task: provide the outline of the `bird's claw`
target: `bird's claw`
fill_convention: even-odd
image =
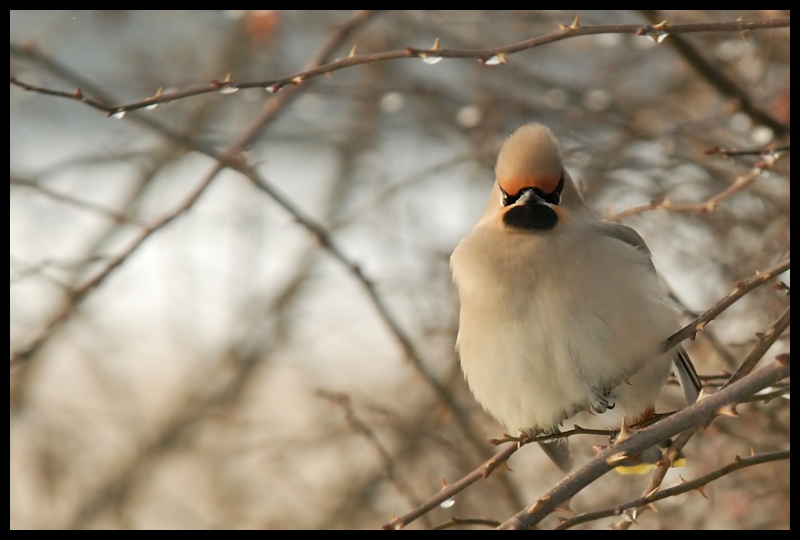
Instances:
[[[608,410],[614,409],[615,403],[609,399],[610,393],[607,393],[600,390],[593,391],[590,405],[593,412],[600,415]]]

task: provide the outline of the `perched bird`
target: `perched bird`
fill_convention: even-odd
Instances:
[[[600,222],[587,207],[562,162],[559,142],[547,127],[534,123],[522,126],[502,145],[495,170],[496,178],[485,212],[471,233],[459,243],[451,257],[451,269],[461,303],[457,345],[465,378],[478,403],[511,431],[527,435],[552,434],[575,425],[599,429],[618,429],[624,419],[628,426],[651,416],[657,398],[673,365],[689,404],[696,401],[701,385],[690,360],[681,346],[662,354],[659,346],[680,327],[677,313],[669,305],[645,243],[636,231],[624,225]],[[564,472],[573,466],[567,445],[561,441],[541,444],[549,456]]]

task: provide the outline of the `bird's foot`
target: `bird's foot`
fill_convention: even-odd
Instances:
[[[488,442],[493,445],[497,446],[509,442],[515,442],[519,445],[523,445],[529,443],[531,438],[532,437],[521,431],[517,437],[504,433],[504,437],[497,439],[490,439]]]
[[[592,411],[597,414],[601,414],[615,407],[615,403],[610,398],[611,393],[598,389],[592,391],[590,406]]]

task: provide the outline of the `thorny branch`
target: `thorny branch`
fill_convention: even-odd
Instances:
[[[413,359],[418,359],[410,341],[403,342],[404,335],[392,318],[388,311],[384,314],[385,308],[375,290],[374,285],[362,273],[358,265],[352,262],[339,252],[325,229],[314,221],[306,218],[299,213],[292,210],[292,203],[281,196],[246,163],[239,152],[226,152],[216,155],[208,151],[195,147],[199,151],[210,155],[219,161],[209,177],[204,178],[200,185],[175,211],[172,217],[166,216],[147,227],[142,232],[143,236],[139,242],[135,242],[120,260],[112,259],[106,267],[107,271],[96,283],[87,289],[83,295],[72,299],[75,305],[79,302],[111,272],[129,256],[151,233],[164,226],[190,208],[208,184],[221,169],[228,166],[244,174],[249,178],[261,189],[266,192],[294,215],[296,219],[319,239],[321,244],[347,267],[364,286],[386,322],[394,330],[398,330],[395,334],[409,357]],[[409,49],[395,52],[404,52],[406,56],[397,56],[396,58],[414,57],[423,58],[436,56],[441,57],[480,58],[484,62],[494,56],[499,56],[501,60],[505,62],[505,55],[566,38],[592,34],[607,33],[598,31],[585,31],[589,29],[608,28],[608,27],[579,27],[576,23],[557,34],[552,34],[503,48],[479,50],[488,52],[483,56],[470,56],[480,51],[452,51],[437,48],[428,50]],[[305,81],[313,77],[350,66],[375,61],[395,59],[388,57],[369,60],[364,58],[385,55],[393,53],[380,53],[376,55],[352,56],[345,59],[341,59],[316,69],[312,69],[281,79],[276,79],[276,83],[283,81],[279,86],[270,86],[276,91],[284,86],[292,86],[276,97],[283,98],[287,101],[292,98],[286,95],[298,88],[302,88]],[[780,269],[785,262],[785,268],[778,273],[785,271],[789,266],[789,259],[764,273],[744,282],[745,286],[741,287],[737,283],[737,289],[728,297],[721,302],[731,301],[709,317],[708,313],[719,307],[719,304],[697,319],[693,324],[688,326],[676,335],[680,334],[690,328],[694,329],[687,332],[679,341],[685,339],[696,331],[701,330],[704,325],[742,296],[771,277],[768,273]],[[111,113],[138,109],[158,103],[170,101],[181,98],[208,92],[219,91],[223,88],[247,88],[246,84],[251,84],[256,87],[262,84],[250,83],[244,83],[238,84],[231,81],[223,81],[223,83],[215,82],[218,87],[185,95],[171,94],[160,95],[159,101],[145,101],[130,106],[114,107],[102,105],[109,108],[96,107]],[[457,491],[465,488],[479,478],[487,476],[495,468],[506,461],[520,446],[516,445],[511,445],[500,452],[491,460],[477,470],[486,476],[480,476]],[[49,91],[15,81],[12,75],[12,83],[23,88],[41,93],[76,99],[93,106],[79,91],[75,95],[56,91]],[[676,25],[672,27],[668,25],[660,27],[673,34],[681,32],[715,30],[735,31],[735,28],[709,28],[692,30],[688,28],[703,25]],[[644,27],[649,30],[643,30],[643,26],[627,25],[637,27],[638,31],[619,30],[613,33],[654,33],[653,27]],[[752,28],[764,28],[784,26],[789,26],[789,19],[785,17],[785,24],[776,24],[775,21],[783,21],[783,19],[768,20],[771,24],[760,26],[752,26]],[[513,449],[504,458],[491,468],[486,465],[506,452],[509,448]],[[528,46],[515,50],[502,51],[510,47],[518,46],[522,43],[530,44]],[[263,126],[256,128],[254,124],[255,133],[249,134],[251,130],[242,137],[253,137]],[[724,155],[744,155],[744,150],[738,154],[734,152],[717,152]],[[742,21],[739,23],[756,23],[764,21]],[[421,364],[417,367],[425,375],[424,368]],[[561,36],[556,39],[544,40],[551,36]],[[708,23],[712,25],[727,24],[732,23]],[[677,342],[671,344],[667,343],[666,347],[674,346]],[[158,226],[148,233],[147,230],[154,226]],[[788,326],[788,309],[785,314]],[[79,286],[73,293],[84,288]],[[331,69],[320,71],[319,70],[327,67]],[[542,40],[541,42],[531,43],[537,40]],[[738,292],[742,294],[733,298]],[[300,80],[296,80],[299,76],[303,76]],[[745,187],[740,185],[737,190]],[[429,379],[429,382],[434,381],[436,379]],[[15,361],[12,357],[12,366]],[[445,500],[450,497],[445,497],[441,500]],[[619,29],[623,26],[615,26]],[[443,389],[449,395],[446,388]],[[236,144],[230,147],[235,148]],[[413,519],[408,520],[409,524]],[[749,380],[749,376],[744,378]],[[184,206],[188,201],[188,205]]]
[[[404,527],[456,495],[480,479],[486,479],[496,468],[508,468],[505,464],[510,457],[523,446],[535,442],[542,442],[568,438],[572,436],[585,434],[606,436],[613,435],[616,431],[587,429],[576,425],[574,429],[550,435],[540,435],[536,437],[515,437],[507,436],[501,439],[490,439],[490,444],[497,445],[512,442],[499,451],[491,458],[453,484],[448,484],[438,493],[405,515],[394,519],[382,528],[387,529],[399,529]],[[650,420],[641,423],[645,426]]]
[[[702,202],[697,203],[675,204],[666,199],[659,201],[652,201],[648,204],[634,207],[606,217],[604,221],[617,221],[623,218],[654,210],[667,210],[675,212],[693,212],[704,214],[713,212],[721,201],[752,184],[764,171],[770,168],[782,157],[783,153],[776,150],[764,156],[764,160],[755,164],[751,171],[744,175],[737,177],[731,185],[719,193]]]
[[[789,308],[783,314],[759,339],[759,343],[755,346],[736,372],[723,387],[724,388],[748,374],[789,325]],[[656,468],[644,492],[645,497],[659,489],[672,463],[682,449],[701,427],[697,426],[683,433],[673,441],[665,454],[665,458]],[[619,530],[628,529],[634,521],[629,515],[613,524],[612,528]],[[724,409],[724,414],[736,416],[736,405],[732,404]],[[633,511],[634,515],[645,511],[651,506],[643,505]],[[759,399],[765,399],[762,395]]]
[[[420,505],[419,499],[408,484],[397,473],[397,468],[395,462],[390,453],[380,441],[370,427],[356,415],[351,403],[350,398],[347,394],[318,390],[316,395],[341,408],[351,429],[366,438],[379,455],[387,478],[412,507]]]
[[[693,68],[697,74],[703,78],[720,93],[737,101],[738,107],[756,122],[767,126],[774,131],[776,135],[780,136],[788,134],[789,126],[783,124],[755,104],[749,94],[715,64],[706,59],[697,49],[694,45],[681,36],[670,31],[671,36],[667,43],[680,54],[687,64]],[[642,14],[653,24],[657,24],[664,19],[656,10],[642,10]]]
[[[47,340],[55,328],[67,319],[75,308],[117,268],[131,256],[152,234],[161,229],[189,210],[221,171],[227,166],[235,167],[236,163],[242,161],[241,153],[246,147],[281,111],[301,90],[304,86],[296,86],[276,98],[268,102],[264,111],[254,123],[247,129],[226,149],[217,156],[218,161],[182,202],[167,214],[144,227],[124,250],[115,256],[90,279],[68,293],[56,315],[47,322],[40,334],[20,350],[12,352],[10,363],[12,367],[31,357]],[[367,19],[362,12],[358,12],[335,33],[340,39],[345,39],[356,26]],[[313,57],[315,62],[320,63],[320,58],[327,57],[341,41],[329,39]]]
[[[160,133],[218,161],[214,171],[204,181],[196,192],[198,197],[222,168],[227,167],[242,174],[292,216],[317,239],[321,246],[345,267],[359,282],[403,351],[405,357],[433,390],[438,399],[448,407],[471,446],[481,455],[488,456],[485,442],[472,426],[466,414],[457,403],[448,388],[429,371],[410,339],[378,293],[374,284],[363,273],[360,267],[346,256],[334,242],[326,228],[310,216],[301,211],[299,207],[283,195],[247,163],[242,151],[264,126],[281,112],[288,103],[307,85],[298,83],[288,88],[274,99],[267,102],[267,109],[260,119],[225,151],[218,154],[207,148],[185,139],[158,125],[144,115],[135,118]],[[63,308],[36,338],[20,351],[12,353],[11,367],[31,357],[52,334],[52,330],[67,318],[77,304],[113,270],[153,233],[190,208],[183,203],[173,213],[172,217],[151,230],[146,227],[123,254],[115,258],[90,283],[90,287],[82,286],[78,291],[81,296],[68,296]],[[314,60],[327,56],[361,24],[368,19],[363,12],[357,12],[333,33],[337,39],[329,38],[322,48],[327,51],[325,55],[315,54]],[[61,77],[71,81],[77,77],[63,66],[55,64],[34,51],[33,56]],[[501,481],[510,499],[517,506],[521,506],[521,498],[513,484],[503,477]]]
[[[721,313],[749,292],[790,269],[790,258],[787,258],[772,267],[749,278],[735,283],[735,289],[711,308],[666,340],[661,349],[665,352],[686,339],[691,339]]]
[[[430,530],[443,530],[459,526],[470,525],[480,525],[494,528],[500,525],[500,522],[491,519],[471,518],[462,518],[454,517],[449,520],[440,524],[430,528]]]
[[[695,490],[704,496],[703,488],[711,482],[738,470],[766,463],[790,459],[790,450],[785,450],[761,454],[744,458],[736,456],[731,463],[697,479],[689,481],[682,480],[680,484],[671,488],[653,492],[638,499],[613,507],[602,510],[587,512],[565,520],[554,529],[560,530],[571,528],[579,524],[604,518],[621,515],[625,510],[641,507],[645,507],[657,501]],[[635,519],[636,515],[630,518]]]
[[[789,326],[790,322],[790,308],[787,308],[784,312],[765,332],[758,334],[759,342],[736,371],[725,384],[723,388],[742,378],[753,370],[759,361]]]
[[[668,471],[679,454],[693,436],[700,430],[700,426],[696,426],[682,433],[673,441],[665,452],[664,457],[657,465],[644,491],[644,496],[653,493],[659,489]],[[627,530],[633,522],[625,517],[612,525],[612,528],[618,530]],[[649,504],[638,508],[634,512],[642,513],[649,508]]]
[[[505,529],[524,529],[535,525],[585,487],[612,469],[615,465],[629,456],[638,454],[651,446],[694,427],[702,425],[713,419],[723,407],[740,402],[755,393],[789,376],[790,372],[790,364],[788,355],[781,355],[779,359],[764,368],[749,375],[717,393],[703,399],[654,425],[637,432],[629,438],[603,449],[583,467],[565,478],[531,505],[501,525]]]
[[[444,58],[473,58],[487,64],[505,63],[509,55],[543,45],[579,36],[603,34],[632,34],[656,37],[660,35],[717,31],[734,32],[761,29],[790,27],[790,17],[781,18],[704,23],[677,24],[671,25],[665,22],[657,25],[602,25],[580,26],[577,19],[569,26],[562,25],[560,30],[546,35],[495,48],[461,50],[440,48],[437,40],[432,49],[420,49],[409,47],[405,49],[364,55],[355,55],[355,47],[349,56],[326,64],[315,66],[290,75],[274,79],[237,82],[227,78],[223,81],[213,80],[209,84],[175,92],[163,93],[159,90],[155,95],[138,102],[120,105],[114,105],[87,95],[79,88],[71,92],[50,89],[26,83],[11,75],[10,84],[25,90],[78,101],[108,114],[121,116],[128,112],[189,97],[216,92],[230,93],[249,88],[263,88],[270,92],[276,92],[288,86],[301,84],[315,77],[352,66],[406,58],[419,58],[425,60]]]
[[[405,515],[394,519],[389,523],[383,526],[384,529],[400,529],[431,511],[445,501],[451,498],[479,480],[487,478],[496,469],[503,466],[511,455],[529,441],[521,441],[517,443],[509,444],[480,466],[463,477],[458,481],[445,487],[438,493]]]
[[[384,529],[398,529],[404,527],[465,489],[477,481],[488,476],[492,471],[501,466],[520,448],[528,443],[569,437],[580,434],[598,434],[607,435],[611,433],[603,430],[587,430],[576,425],[575,429],[552,435],[544,435],[533,438],[516,438],[508,436],[503,439],[489,441],[496,445],[506,441],[515,441],[496,453],[493,457],[458,481],[450,485],[410,512],[384,525]],[[764,272],[747,279],[736,283],[736,289],[699,317],[669,338],[662,347],[665,352],[693,335],[747,293],[789,269],[791,262],[787,259]],[[690,429],[674,441],[668,451],[668,455],[677,455],[695,431]],[[658,487],[669,467],[669,462],[665,461],[657,467],[650,482],[653,486],[647,492]],[[763,350],[762,357],[767,350],[757,345],[755,350]],[[673,435],[668,435],[652,444],[668,439]],[[661,422],[657,422],[650,427],[656,428]],[[749,395],[737,400],[743,402]],[[780,334],[775,332],[774,339]],[[599,478],[599,475],[587,483]]]
[[[733,158],[743,156],[762,156],[781,153],[790,151],[790,144],[780,145],[772,144],[766,147],[742,150],[737,150],[727,149],[716,146],[712,146],[703,152],[707,155],[720,155],[725,158]]]
[[[750,373],[757,363],[761,359],[789,325],[789,307],[764,333],[759,334],[759,341],[733,376],[731,376],[722,388],[726,387]],[[700,428],[700,425],[684,432],[671,443],[665,454],[665,458],[657,466],[644,492],[645,497],[659,489],[670,467],[683,448]],[[618,529],[627,529],[634,522],[626,516],[615,523],[611,528]],[[721,414],[736,416],[736,403],[720,410]],[[644,505],[633,512],[638,513],[646,511],[650,505]],[[758,400],[767,400],[769,396],[757,395]]]

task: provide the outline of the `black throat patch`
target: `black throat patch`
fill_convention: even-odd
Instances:
[[[504,213],[502,220],[507,226],[519,229],[539,231],[549,230],[555,227],[558,222],[558,215],[553,209],[539,201],[530,201],[529,203],[519,206],[515,206]]]

